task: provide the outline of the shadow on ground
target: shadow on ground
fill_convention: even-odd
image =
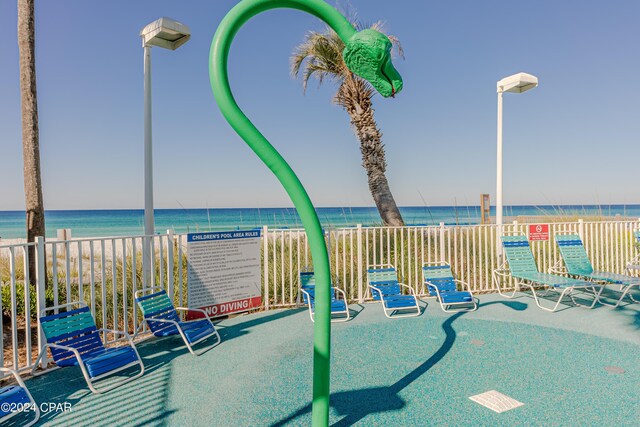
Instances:
[[[38,404],[48,403],[71,403],[71,410],[67,412],[56,410],[48,412],[42,410],[39,425],[46,423],[51,426],[111,426],[131,424],[134,418],[136,426],[165,426],[167,417],[175,411],[167,409],[171,370],[170,361],[185,352],[186,348],[171,337],[160,339],[152,339],[136,345],[145,366],[145,371],[143,376],[121,387],[116,388],[104,394],[92,394],[88,388],[79,368],[71,367],[57,369],[40,376],[29,379],[26,384]],[[138,372],[137,368],[133,368],[103,380],[105,384],[121,379],[126,375],[133,375]]]
[[[338,422],[334,423],[332,427],[340,427],[351,426],[369,415],[382,412],[398,411],[406,407],[406,402],[400,397],[399,393],[438,363],[449,352],[456,340],[456,333],[453,327],[454,321],[468,313],[466,312],[458,312],[450,317],[441,325],[445,335],[445,340],[434,354],[416,368],[390,386],[351,390],[342,392],[332,393],[330,399],[330,405],[341,418]],[[298,418],[311,412],[311,402],[285,418],[270,425],[274,427],[284,426]],[[502,304],[518,312],[527,309],[527,304],[515,301],[495,301],[482,305]]]
[[[249,329],[267,323],[301,313],[307,309],[305,308],[296,308],[292,309],[288,309],[257,317],[252,315],[251,320],[242,322],[241,320],[243,316],[233,319],[234,323],[228,326],[216,324],[216,326],[223,342],[231,340],[245,335],[250,333]]]

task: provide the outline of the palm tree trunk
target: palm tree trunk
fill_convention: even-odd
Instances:
[[[40,164],[37,100],[35,59],[35,45],[34,0],[18,0],[18,25],[17,29],[20,67],[20,81],[22,112],[23,162],[24,186],[25,193],[27,241],[34,241],[36,236],[45,236],[44,208],[41,181]],[[29,255],[29,275],[31,283],[35,283],[36,274],[34,249],[30,246]]]
[[[384,225],[389,226],[404,226],[404,222],[392,194],[385,174],[386,166],[384,147],[382,143],[381,133],[376,124],[370,98],[365,97],[352,102],[346,109],[350,116],[352,125],[359,140],[363,163],[362,164],[367,173],[369,188]]]

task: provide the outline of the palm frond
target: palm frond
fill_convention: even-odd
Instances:
[[[344,49],[344,44],[337,34],[328,28],[325,33],[313,32],[307,33],[302,43],[295,48],[290,60],[290,68],[292,76],[297,77],[302,74],[303,87],[305,91],[308,84],[308,80],[313,76],[318,77],[320,85],[325,79],[338,80],[342,80],[345,74],[348,70],[342,57],[342,52]]]

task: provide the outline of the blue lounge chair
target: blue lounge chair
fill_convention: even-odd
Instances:
[[[0,424],[2,425],[11,418],[20,413],[33,411],[34,415],[32,420],[23,426],[28,427],[33,425],[39,420],[40,414],[39,409],[19,374],[14,370],[2,367],[0,367],[0,373],[5,373],[13,375],[18,385],[5,386],[0,388]],[[30,408],[30,411],[25,411],[24,408]],[[5,378],[3,374],[2,379]]]
[[[331,287],[331,322],[342,322],[350,320],[350,315],[346,301],[346,296],[345,292],[337,287]],[[314,323],[315,309],[315,278],[313,272],[300,272],[300,288],[304,304],[308,305],[310,318]],[[340,299],[336,298],[336,293],[342,296]]]
[[[593,266],[590,261],[582,241],[578,234],[556,234],[555,239],[560,251],[561,256],[565,266],[566,272],[570,275],[581,279],[599,282],[603,284],[600,291],[596,296],[601,304],[617,308],[627,295],[633,302],[640,302],[633,298],[629,292],[634,287],[640,288],[640,278],[619,274],[594,270]],[[602,300],[602,291],[609,285],[620,285],[619,292],[620,296],[614,304],[607,303]]]
[[[385,316],[389,318],[409,317],[421,315],[421,312],[417,298],[413,289],[405,284],[399,283],[396,270],[392,265],[388,264],[368,266],[367,271],[368,288],[370,289],[373,299],[377,301],[381,301]],[[410,294],[402,294],[402,288],[408,289]],[[398,313],[407,313],[405,314],[396,314]]]
[[[555,312],[565,296],[569,296],[576,306],[585,306],[576,302],[572,294],[574,290],[591,291],[594,295],[593,303],[587,308],[592,308],[598,300],[596,288],[602,287],[598,284],[557,275],[539,272],[526,235],[513,235],[511,236],[502,236],[501,238],[506,258],[505,262],[497,269],[493,271],[493,279],[501,296],[513,298],[516,292],[520,291],[520,286],[525,286],[531,290],[537,306],[546,311]],[[546,290],[545,297],[551,290],[560,294],[555,306],[551,309],[541,305],[535,289],[536,286],[543,286]],[[515,280],[515,289],[510,295],[502,292],[499,279],[511,276]]]
[[[42,358],[50,348],[54,361],[58,367],[71,366],[79,366],[91,391],[95,393],[100,393],[108,391],[139,377],[144,373],[144,366],[130,336],[125,332],[103,328],[98,329],[89,309],[85,304],[77,302],[53,307],[43,310],[39,322],[47,341],[43,347],[32,370],[33,376]],[[140,366],[140,372],[99,390],[94,383],[101,379],[136,365]],[[112,347],[105,347],[100,337],[101,332],[110,332],[117,336],[121,335],[130,342],[128,346]],[[63,309],[64,311],[46,316],[46,312]],[[75,305],[80,308],[72,309]]]
[[[477,304],[471,292],[470,286],[464,282],[454,278],[449,264],[445,262],[437,262],[433,263],[425,263],[422,268],[424,285],[426,285],[430,295],[437,298],[444,312],[473,311],[477,309]],[[465,290],[458,291],[458,284]],[[453,309],[450,307],[458,307]]]
[[[135,292],[135,299],[142,312],[144,318],[135,334],[136,336],[146,322],[152,333],[157,337],[162,337],[180,334],[190,353],[195,356],[199,355],[194,351],[193,346],[211,337],[215,337],[214,346],[221,342],[220,336],[209,317],[204,310],[184,307],[175,307],[162,287],[154,287],[143,290]],[[202,314],[205,318],[188,321],[182,321],[177,311],[184,312],[197,312]]]

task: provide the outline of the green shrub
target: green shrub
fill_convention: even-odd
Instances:
[[[6,316],[11,316],[11,283],[5,283],[1,285],[2,303],[2,314]],[[23,281],[16,283],[16,304],[17,316],[25,316],[25,290]],[[37,318],[37,311],[36,290],[34,285],[29,285],[29,292],[30,298],[29,302],[30,312],[30,317],[34,319]],[[45,292],[46,305],[49,306],[53,305],[53,290],[49,287]]]

